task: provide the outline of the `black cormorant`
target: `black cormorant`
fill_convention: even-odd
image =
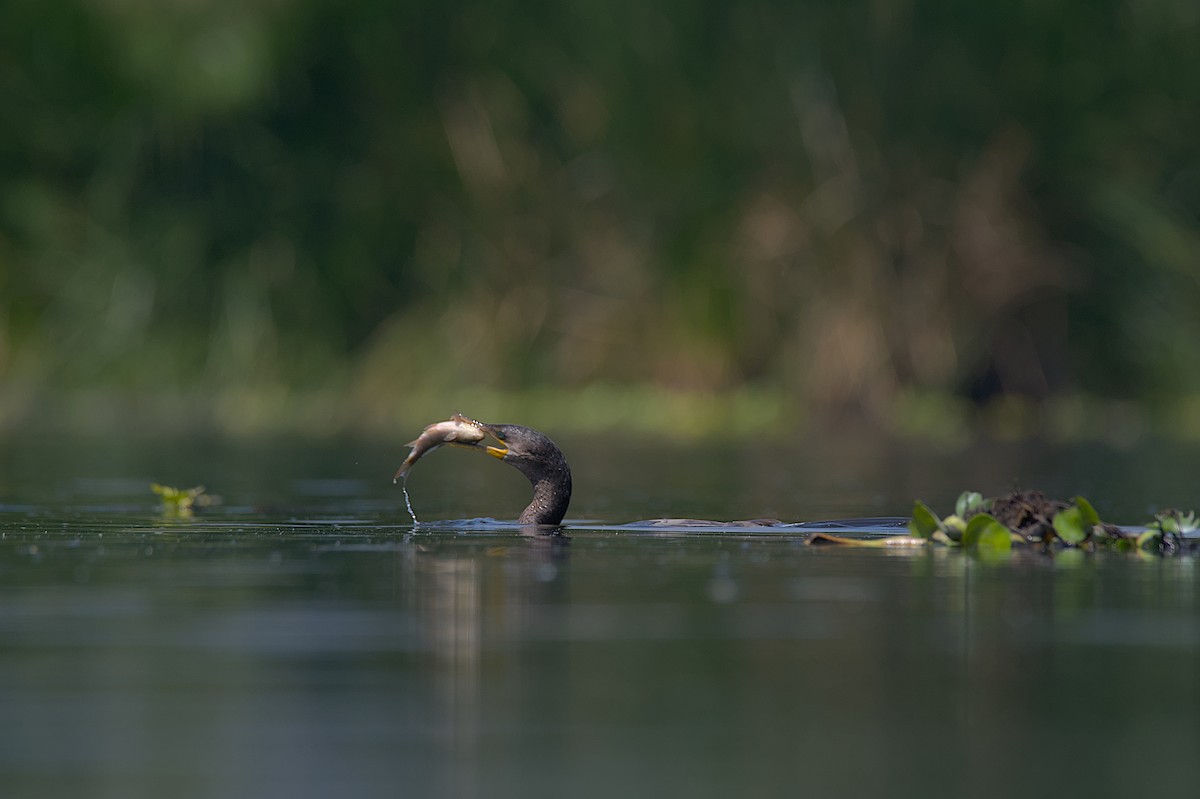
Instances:
[[[572,490],[571,470],[562,452],[549,437],[539,431],[519,425],[477,423],[482,430],[497,440],[499,446],[485,445],[487,453],[513,466],[526,476],[533,488],[533,498],[517,520],[523,525],[559,525],[564,517],[570,502]]]
[[[483,451],[517,468],[531,482],[534,497],[518,518],[518,524],[556,526],[561,524],[569,505],[572,492],[571,470],[561,450],[549,437],[537,430],[520,425],[483,423],[456,413],[449,420],[428,425],[417,439],[408,444],[413,448],[396,474],[396,479],[406,476],[411,468],[424,454],[444,445]],[[691,527],[695,526],[816,528],[877,527],[898,527],[907,523],[907,518],[887,517],[787,524],[775,519],[758,519],[724,523],[692,519],[655,519],[641,524],[654,526]],[[496,441],[495,445],[486,443],[489,436]]]
[[[483,451],[515,467],[528,478],[533,488],[533,498],[517,520],[520,525],[559,525],[565,515],[572,493],[571,471],[561,450],[544,434],[531,428],[510,424],[486,424],[457,413],[448,420],[427,425],[419,437],[408,444],[412,449],[396,473],[394,480],[406,479],[412,468],[423,455],[445,445]],[[496,445],[486,444],[488,436],[495,440]]]

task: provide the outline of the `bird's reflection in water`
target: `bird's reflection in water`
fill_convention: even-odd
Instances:
[[[510,535],[487,540],[473,537],[467,545],[456,537],[448,547],[438,546],[417,555],[411,577],[424,657],[422,680],[432,687],[431,717],[428,726],[438,743],[453,755],[445,761],[451,765],[444,777],[448,795],[467,796],[486,794],[486,786],[479,784],[482,742],[489,731],[482,726],[486,708],[514,701],[514,696],[484,695],[484,685],[507,685],[519,693],[525,685],[516,646],[527,634],[539,607],[566,600],[570,540],[558,526],[530,525],[522,528],[519,537]],[[496,673],[512,679],[497,681]]]

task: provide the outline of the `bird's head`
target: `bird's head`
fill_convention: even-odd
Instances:
[[[514,424],[494,424],[478,423],[480,428],[493,439],[495,443],[480,442],[477,446],[483,446],[487,453],[518,469],[534,485],[534,499],[519,518],[522,523],[558,524],[565,513],[571,496],[572,486],[571,470],[562,452],[549,437],[534,429]]]
[[[512,424],[488,424],[480,423],[480,427],[496,441],[493,445],[482,441],[487,453],[516,467],[528,476],[532,467],[540,471],[561,461],[564,457],[558,447],[543,433],[530,428]]]

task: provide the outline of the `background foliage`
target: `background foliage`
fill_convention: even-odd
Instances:
[[[0,371],[0,420],[22,420],[52,397],[86,397],[74,408],[95,410],[99,397],[182,396],[216,416],[269,419],[308,397],[324,397],[306,419],[341,425],[422,412],[450,400],[471,411],[510,395],[575,398],[560,415],[621,418],[646,412],[660,396],[719,397],[728,415],[779,420],[847,415],[887,422],[916,397],[941,398],[933,409],[1016,397],[1035,404],[1083,394],[1159,405],[1200,391],[1200,7],[1190,0],[1022,1],[989,5],[883,0],[831,4],[494,0],[474,3],[295,0],[12,0],[0,31]]]

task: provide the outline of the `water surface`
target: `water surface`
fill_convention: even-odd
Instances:
[[[424,460],[409,482],[423,524],[414,530],[390,476],[402,450],[362,443],[83,440],[7,440],[0,477],[0,795],[49,797],[782,795],[1011,796],[1020,794],[1191,795],[1200,776],[1197,672],[1200,626],[1196,563],[1190,559],[1019,556],[991,564],[946,551],[905,553],[808,547],[799,529],[660,528],[626,522],[658,516],[811,519],[904,513],[914,495],[945,503],[964,486],[995,493],[1025,475],[1063,493],[1086,492],[1119,521],[1136,522],[1152,501],[1186,506],[1195,453],[1132,452],[993,449],[984,457],[889,448],[746,447],[739,450],[591,441],[568,443],[579,487],[566,537],[531,536],[500,520],[515,518],[528,493],[519,475],[492,460],[450,451]],[[149,482],[208,485],[225,503],[188,521],[161,516]]]

